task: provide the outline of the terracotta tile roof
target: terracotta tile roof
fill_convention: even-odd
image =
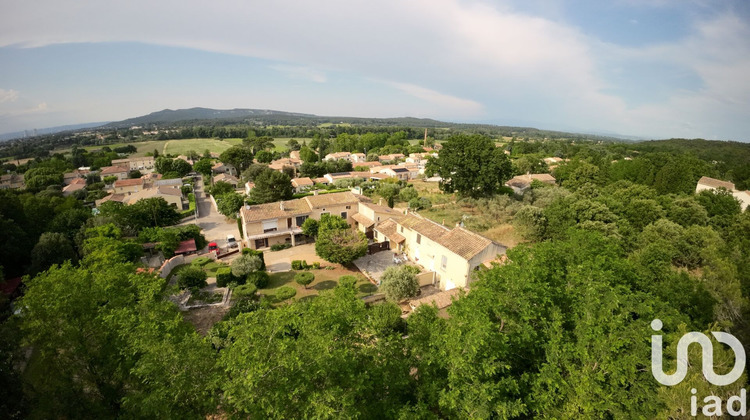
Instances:
[[[103,175],[114,174],[123,173],[123,172],[127,173],[130,169],[122,166],[109,166],[107,167],[101,168],[100,174]]]
[[[457,227],[451,230],[430,220],[412,213],[397,222],[400,225],[413,230],[467,260],[471,259],[492,244],[491,240],[475,233],[469,231],[461,227]]]
[[[390,207],[372,203],[363,203],[359,204],[371,209],[377,213],[386,213],[391,217],[397,220],[405,215],[401,212]]]
[[[381,166],[380,162],[376,161],[373,161],[369,162],[357,162],[353,163],[353,167],[364,166],[368,167],[372,167]]]
[[[506,182],[506,185],[519,187],[521,188],[530,186],[533,180],[537,180],[545,183],[552,184],[556,182],[555,178],[548,174],[528,174],[526,175],[520,175],[512,178]]]
[[[77,178],[73,180],[72,180],[70,184],[71,185],[86,185],[86,180],[83,178]]]
[[[321,183],[325,184],[329,183],[328,179],[324,177],[318,177],[320,178],[315,178],[313,181],[316,183]]]
[[[390,238],[397,234],[396,231],[397,228],[396,221],[390,218],[377,224],[375,230],[387,237]]]
[[[85,181],[83,184],[77,183],[72,183],[66,186],[61,190],[65,192],[77,191],[85,188]]]
[[[734,190],[735,186],[733,183],[712,178],[704,176],[699,179],[698,184],[700,184],[714,188],[724,188],[730,191]]]
[[[309,205],[304,199],[296,199],[286,201],[247,206],[244,207],[240,210],[244,223],[261,221],[270,219],[291,217],[308,214],[312,211]],[[283,210],[281,204],[283,202]]]
[[[177,187],[169,186],[161,186],[157,187],[157,189],[158,194],[171,195],[181,197],[182,195],[181,189]]]
[[[102,203],[110,201],[124,203],[125,201],[126,195],[121,193],[115,193],[107,196],[106,196],[100,200],[98,200],[98,204],[96,205],[101,205]]]
[[[355,213],[352,217],[355,221],[367,228],[374,226],[375,222],[367,217],[361,213]]]
[[[369,178],[372,179],[378,179],[382,180],[383,179],[387,179],[391,177],[386,174],[382,173],[376,173],[374,174],[370,174]]]
[[[303,177],[299,178],[295,178],[291,180],[293,186],[297,187],[304,186],[312,186],[314,183],[312,179],[308,177]]]
[[[114,186],[115,188],[122,187],[130,186],[143,185],[144,180],[140,178],[136,178],[134,179],[127,179],[119,180],[115,181]]]
[[[337,152],[335,153],[331,153],[326,155],[325,158],[328,159],[332,158],[335,159],[345,158],[351,155],[351,153],[349,152]]]
[[[312,209],[335,205],[353,203],[359,202],[359,199],[355,195],[348,191],[341,192],[308,196],[301,199],[305,200]]]
[[[235,184],[239,183],[239,179],[234,176],[229,174],[223,173],[220,174],[214,177],[214,182],[218,181],[222,181]]]

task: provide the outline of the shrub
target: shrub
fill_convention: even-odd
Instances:
[[[244,255],[252,255],[256,256],[260,258],[262,263],[260,270],[265,272],[266,268],[263,252],[249,248],[243,248],[242,253]]]
[[[249,283],[247,284],[241,285],[234,288],[233,292],[233,298],[238,300],[243,299],[247,299],[255,297],[257,291],[257,287],[253,284]]]
[[[278,251],[286,249],[291,248],[292,245],[289,243],[284,243],[282,244],[275,244],[270,247],[271,251]]]
[[[321,267],[321,266],[320,262],[314,262],[312,266],[314,270],[315,269],[320,269]]]
[[[268,273],[264,271],[258,271],[249,274],[246,279],[247,284],[253,283],[258,289],[262,289],[268,286],[270,278]]]
[[[231,267],[220,267],[216,272],[216,281],[217,287],[225,287],[231,282],[236,281],[231,271]]]
[[[263,305],[260,301],[253,299],[242,299],[233,304],[225,318],[227,320],[234,318],[240,314],[245,313],[253,312],[258,310],[269,305]]]
[[[340,286],[345,287],[354,288],[358,280],[355,276],[351,275],[344,275],[339,278],[339,282]]]
[[[235,277],[240,278],[244,278],[249,274],[256,271],[260,271],[262,264],[260,258],[254,255],[249,255],[245,254],[236,258],[232,261],[231,266],[232,273]]]
[[[191,263],[191,265],[195,266],[199,266],[201,267],[207,264],[212,261],[213,261],[211,258],[207,257],[199,257],[194,259]]]
[[[419,291],[419,285],[415,271],[420,271],[414,267],[406,266],[393,266],[386,269],[381,279],[381,289],[385,294],[386,298],[390,301],[400,301],[404,299],[416,296]]]
[[[291,298],[295,296],[296,295],[296,291],[297,290],[292,287],[288,286],[283,286],[279,288],[278,288],[275,294],[276,299],[279,301],[283,301]]]
[[[202,269],[197,267],[190,266],[183,269],[179,272],[179,278],[178,283],[179,287],[183,289],[188,288],[192,289],[195,288],[201,288],[207,285],[206,279],[207,275]]]
[[[309,284],[313,282],[314,278],[314,274],[313,274],[309,272],[303,272],[295,274],[294,279],[298,284],[303,285],[306,289]]]
[[[291,263],[291,267],[293,270],[297,270],[297,271],[306,269],[307,265],[305,261],[299,260],[293,260]]]
[[[311,266],[305,261],[307,260],[303,260],[302,263],[302,267],[305,271],[306,270],[310,269]]]

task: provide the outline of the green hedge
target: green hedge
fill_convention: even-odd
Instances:
[[[270,279],[270,277],[268,273],[264,271],[257,271],[247,275],[246,281],[249,285],[251,283],[255,285],[258,289],[262,289],[268,286]]]
[[[291,248],[292,245],[289,243],[285,243],[283,244],[275,244],[270,247],[271,251],[277,251],[286,249]]]
[[[221,267],[216,272],[216,281],[217,287],[227,287],[228,284],[236,280],[232,274],[230,267]]]
[[[296,295],[296,291],[297,290],[292,287],[288,286],[283,286],[279,288],[278,288],[275,294],[276,299],[279,301],[283,301],[291,298],[295,296]]]
[[[191,265],[196,266],[201,266],[201,267],[207,264],[212,261],[213,261],[211,258],[207,257],[199,257],[194,259],[191,263]]]
[[[233,292],[233,299],[245,299],[255,297],[257,291],[257,287],[253,284],[248,283],[248,284],[241,285],[234,288]]]
[[[298,284],[303,285],[306,289],[308,285],[314,281],[314,274],[310,272],[302,272],[295,274],[294,279]]]

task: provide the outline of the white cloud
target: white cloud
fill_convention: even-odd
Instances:
[[[294,79],[300,79],[312,81],[318,83],[324,83],[328,80],[324,72],[305,66],[295,66],[278,64],[270,67],[273,69],[279,71]]]
[[[19,95],[18,91],[11,89],[10,90],[0,89],[0,103],[9,102],[14,102],[18,99]]]
[[[114,3],[95,0],[77,0],[72,8],[70,2],[11,0],[0,17],[0,46],[19,45],[29,47],[72,42],[134,42],[183,47],[266,59],[284,63],[271,67],[291,78],[334,85],[333,71],[384,82],[425,103],[425,109],[437,117],[477,118],[486,115],[501,123],[503,119],[548,121],[548,126],[559,125],[640,135],[710,135],[722,125],[734,126],[734,132],[750,132],[747,115],[750,111],[750,58],[748,25],[742,19],[729,15],[698,23],[694,35],[678,42],[636,49],[603,44],[560,19],[546,19],[519,13],[505,0],[488,4],[482,1],[446,0],[384,0],[376,2],[360,0],[245,2],[218,0],[209,3],[193,0],[156,2],[141,0]],[[626,101],[610,92],[601,68],[611,60],[632,60],[669,62],[697,73],[705,85],[698,91],[676,91],[660,102],[628,108]],[[645,8],[646,0],[621,0]],[[673,4],[675,0],[659,0],[660,8]],[[338,109],[360,113],[343,103]],[[321,109],[331,109],[330,104],[321,104]]]
[[[479,115],[483,108],[481,104],[475,101],[445,94],[419,86],[407,83],[389,82],[383,82],[407,94],[437,106],[454,112],[456,116],[465,117],[475,117]]]

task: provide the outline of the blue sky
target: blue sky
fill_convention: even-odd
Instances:
[[[750,2],[735,0],[490,1],[436,0],[330,0],[325,2],[217,0],[209,3],[190,0],[152,2],[50,1],[0,0],[0,132],[97,121],[119,120],[159,110],[194,107],[271,109],[327,115],[383,117],[411,116],[463,122],[486,122],[503,125],[528,125],[540,128],[630,135],[650,138],[693,137],[750,141]]]

